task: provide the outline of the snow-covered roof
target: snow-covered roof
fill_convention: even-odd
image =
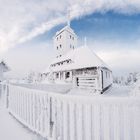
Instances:
[[[66,30],[67,31],[73,33],[71,34],[75,34],[74,30],[69,26],[66,26],[59,31],[57,31],[55,36],[57,36],[61,33]]]
[[[46,72],[53,71],[53,72],[58,71],[62,71],[76,69],[86,68],[95,67],[104,67],[109,69],[107,65],[91,50],[87,47],[86,46],[78,48],[77,48],[58,58],[55,58],[50,65],[50,67],[46,69]],[[57,65],[59,63],[61,63],[68,60],[70,60],[70,61],[67,65],[66,63],[61,65]],[[52,67],[51,65],[56,65],[54,66]]]

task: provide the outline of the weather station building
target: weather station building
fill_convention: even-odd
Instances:
[[[70,26],[70,22],[68,21],[67,25],[59,31],[57,32],[53,38],[54,43],[55,57],[53,61],[52,61],[47,69],[43,74],[47,76],[47,80],[48,80],[54,83],[58,83],[73,84],[72,88],[88,89],[93,91],[96,92],[102,93],[112,85],[112,72],[106,64],[93,52],[88,47],[85,42],[85,45],[81,47],[77,47],[77,44],[78,38],[76,34],[72,28]]]

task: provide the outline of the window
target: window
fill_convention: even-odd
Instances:
[[[57,49],[58,51],[58,47],[57,45]]]
[[[74,40],[74,36],[72,39]]]
[[[57,39],[58,41],[58,36]]]
[[[56,78],[59,78],[59,73],[56,73]]]
[[[74,50],[74,45],[73,48]]]
[[[70,38],[71,40],[71,36],[70,34]]]
[[[108,76],[110,79],[110,73],[109,71]]]
[[[108,73],[106,71],[106,79],[108,77]]]
[[[62,45],[60,43],[60,48],[62,48]]]
[[[70,72],[67,72],[66,75],[66,79],[70,77]]]
[[[72,45],[70,43],[70,48],[72,48]]]
[[[61,40],[61,36],[60,34],[60,38]]]

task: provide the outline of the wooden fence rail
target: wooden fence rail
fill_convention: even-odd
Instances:
[[[135,97],[97,97],[91,97],[73,95],[69,95],[59,94],[30,89],[12,85],[7,86],[7,88],[9,104],[8,108],[10,113],[18,120],[30,129],[35,132],[48,139],[55,140],[140,140],[140,99]]]

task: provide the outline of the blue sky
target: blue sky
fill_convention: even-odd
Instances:
[[[140,30],[140,14],[136,14],[130,15],[116,13],[112,11],[108,11],[110,12],[102,13],[94,13],[81,18],[76,19],[71,21],[71,27],[73,28],[80,38],[80,39],[85,37],[85,36],[90,39],[97,40],[113,40],[126,42],[130,41],[134,41],[139,40]],[[37,37],[37,41],[42,41],[51,40],[52,36],[54,35],[56,31],[61,29],[66,24],[61,24],[55,27],[51,30]]]
[[[107,63],[114,72],[114,74],[120,75],[135,71],[140,71],[140,65],[139,61],[140,57],[139,55],[140,47],[140,16],[139,12],[131,12],[128,7],[128,10],[124,10],[125,12],[119,12],[115,10],[107,10],[91,11],[84,14],[73,17],[71,22],[71,26],[79,37],[78,47],[84,44],[84,37],[87,37],[87,43],[89,47]],[[53,43],[52,38],[56,31],[60,30],[62,28],[66,25],[66,14],[63,17],[54,21],[53,17],[47,22],[51,22],[49,24],[38,27],[39,23],[44,22],[45,18],[37,18],[36,23],[32,23],[35,19],[31,22],[27,24],[16,24],[20,27],[24,27],[15,30],[11,30],[10,35],[15,38],[9,38],[9,44],[0,49],[4,49],[1,54],[1,58],[5,59],[10,66],[12,70],[11,75],[24,75],[31,71],[43,71],[47,66],[53,57]],[[66,12],[62,12],[60,17]],[[41,13],[41,17],[45,15]],[[17,37],[21,35],[21,39]],[[34,29],[34,26],[37,26],[37,28]],[[6,44],[8,41],[6,39]],[[13,29],[14,25],[11,29]]]

